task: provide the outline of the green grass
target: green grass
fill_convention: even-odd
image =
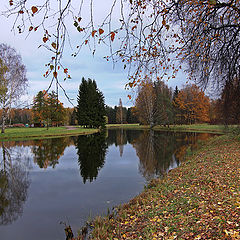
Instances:
[[[114,128],[121,128],[136,129],[145,129],[150,127],[146,125],[134,124],[108,124],[105,126],[109,129]]]
[[[232,132],[236,131],[237,127],[236,125],[232,125],[227,127],[223,125],[219,125],[201,124],[193,124],[191,125],[172,125],[168,126],[170,127],[157,125],[158,126],[153,127],[153,130],[168,131],[176,131],[195,132],[200,132],[205,133],[203,132],[214,133],[223,134],[225,133]],[[138,129],[149,129],[150,127],[149,125],[131,124],[107,124],[107,128],[109,129],[113,128],[117,128]]]
[[[240,143],[237,137],[226,135],[215,137],[204,143],[201,146],[193,155],[188,157],[186,162],[182,163],[181,166],[173,170],[166,176],[162,179],[155,179],[149,185],[141,194],[133,199],[128,203],[120,207],[117,215],[109,217],[96,218],[95,227],[92,233],[92,239],[104,240],[113,239],[150,239],[154,240],[163,239],[240,239],[239,225],[240,213]]]
[[[168,129],[168,127],[158,126],[154,127],[154,130],[165,130],[182,131],[189,131],[204,132],[221,133],[225,133],[230,131],[233,127],[234,126],[230,126],[227,128],[223,125],[219,125],[201,124],[193,124],[191,125],[170,125]]]
[[[29,139],[37,139],[48,138],[59,137],[86,134],[90,134],[94,133],[98,131],[98,129],[89,129],[83,128],[76,126],[76,129],[74,129],[70,130],[65,127],[50,127],[47,131],[47,128],[9,128],[5,129],[5,133],[0,133],[0,140],[4,141],[5,140],[13,140],[22,139],[20,140]]]

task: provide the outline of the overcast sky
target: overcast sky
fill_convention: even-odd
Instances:
[[[127,74],[124,70],[122,65],[118,64],[113,67],[112,63],[106,61],[103,57],[108,55],[107,48],[99,47],[95,53],[94,58],[89,50],[85,49],[75,58],[71,57],[72,51],[68,50],[65,53],[63,61],[68,68],[72,78],[65,81],[61,80],[61,83],[70,98],[74,99],[73,102],[75,106],[79,85],[81,82],[82,77],[94,79],[96,80],[98,87],[103,93],[105,97],[105,103],[111,106],[118,105],[120,97],[122,99],[123,105],[128,107],[133,105],[133,101],[130,101],[127,96],[129,94],[133,94],[125,89],[125,85],[128,81]],[[43,75],[47,70],[45,66],[48,62],[51,55],[45,49],[37,47],[42,43],[42,33],[36,32],[27,37],[25,33],[23,34],[14,33],[11,30],[14,18],[6,18],[0,15],[1,30],[0,43],[6,43],[17,50],[17,51],[22,57],[23,62],[27,69],[27,77],[29,82],[28,93],[24,98],[30,104],[34,96],[40,91],[48,88],[51,78],[44,78]],[[179,88],[186,80],[184,76],[179,74],[176,79],[168,81],[168,85],[174,88],[177,84]],[[60,101],[63,102],[65,107],[72,107],[72,106],[62,92],[60,92]],[[96,12],[99,16],[104,15],[104,11],[107,5],[103,4],[99,4]],[[5,0],[0,0],[0,11],[4,11],[6,7],[9,7],[9,2]],[[72,33],[72,40],[77,42],[78,38],[76,31],[70,29],[70,33]]]

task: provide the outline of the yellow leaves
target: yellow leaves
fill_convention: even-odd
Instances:
[[[226,235],[226,236],[230,236],[232,240],[233,239],[240,239],[240,237],[239,232],[232,229],[227,230],[225,229],[224,231]]]
[[[33,14],[35,14],[38,10],[39,9],[35,6],[31,6],[33,7],[31,9]]]

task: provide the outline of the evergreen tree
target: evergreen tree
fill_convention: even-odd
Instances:
[[[122,101],[120,97],[119,101],[119,105],[117,109],[116,116],[116,122],[122,124],[123,124],[123,110]]]
[[[116,109],[109,106],[106,106],[106,115],[108,118],[108,123],[111,124],[115,124],[116,122]]]
[[[135,108],[131,107],[127,109],[126,119],[127,123],[131,124],[132,123],[137,123],[140,121],[136,118],[138,117],[134,114],[134,109]]]
[[[90,79],[86,80],[82,77],[82,82],[79,87],[79,92],[77,100],[78,101],[77,110],[77,117],[79,125],[92,128],[105,127],[106,123],[105,118],[106,112],[105,108],[104,97],[102,93],[97,87],[96,81]]]

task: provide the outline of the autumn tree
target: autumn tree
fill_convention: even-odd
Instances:
[[[136,113],[139,119],[140,123],[150,125],[150,127],[153,127],[155,125],[156,107],[156,93],[154,89],[153,84],[151,81],[147,80],[148,81],[143,82],[139,88],[137,97],[135,103]]]
[[[17,54],[16,50],[5,44],[0,44],[0,106],[2,109],[2,134],[5,130],[5,123],[8,116],[13,105],[17,103],[25,92],[27,86],[26,69],[19,54]]]
[[[194,85],[188,85],[180,91],[177,98],[176,98],[174,102],[176,108],[177,107],[180,111],[181,117],[184,122],[185,123],[190,124],[198,122],[209,122],[209,111],[210,103],[209,99],[200,88],[193,84]]]
[[[66,112],[66,111],[63,106],[63,103],[60,102],[56,93],[57,92],[51,91],[53,92],[49,93],[47,98],[46,99],[45,111],[44,112],[45,119],[47,119],[47,124],[51,123],[51,125],[58,126],[64,124],[65,121],[67,117]]]
[[[51,125],[60,126],[58,125],[64,124],[66,117],[66,112],[64,108],[62,103],[58,100],[57,94],[53,91],[48,94],[45,90],[43,91],[39,91],[33,101],[33,109],[32,107],[33,115],[33,119],[36,125],[43,126],[41,125],[46,124],[47,128]]]
[[[44,119],[44,112],[46,104],[47,93],[44,91],[39,91],[37,95],[34,97],[33,101],[33,105],[32,109],[33,113],[33,119],[34,123],[38,123],[40,127],[43,123]]]
[[[154,87],[156,95],[156,106],[155,104],[156,112],[156,123],[159,125],[168,125],[173,123],[174,121],[174,115],[172,101],[172,92],[171,88],[167,88],[169,87],[162,81],[156,81],[158,82],[154,82]]]

